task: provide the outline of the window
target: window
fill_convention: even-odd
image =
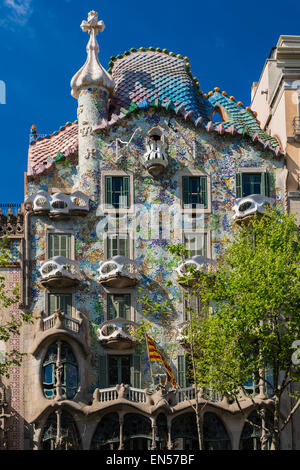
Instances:
[[[269,173],[265,172],[257,173],[246,173],[238,172],[236,175],[236,198],[240,198],[248,196],[254,194],[260,194],[269,197],[270,195],[270,184],[269,180],[270,180]]]
[[[190,295],[189,298],[190,299],[184,298],[184,320],[187,321],[189,320],[190,316],[190,314],[200,314],[201,311],[200,306],[200,301],[199,297]]]
[[[56,310],[61,310],[64,314],[68,316],[72,316],[72,294],[62,294],[50,293],[52,294],[48,294],[48,314],[49,316],[53,315]]]
[[[63,398],[72,399],[76,394],[78,387],[78,367],[76,359],[70,346],[64,342],[58,341],[51,345],[48,350],[43,363],[43,387],[45,398],[53,399],[57,393],[57,387],[60,385]],[[57,381],[59,376],[60,384]]]
[[[182,176],[183,198],[183,208],[190,209],[197,208],[197,206],[202,206],[199,208],[207,209],[207,176]]]
[[[113,386],[117,384],[128,384],[135,388],[141,388],[141,357],[138,355],[109,355],[105,356],[100,356],[100,382],[99,387],[104,388]]]
[[[193,379],[192,363],[191,362],[190,356],[184,355],[178,355],[177,360],[177,375],[178,385],[183,388],[191,386],[194,380]]]
[[[206,257],[207,255],[207,233],[185,233],[184,236],[184,243],[185,247],[190,253],[189,257],[192,257],[198,255]]]
[[[57,411],[53,413],[48,417],[42,436],[42,450],[80,450],[81,444],[79,434],[74,420],[70,414],[65,411]],[[60,412],[61,416],[59,422],[57,414]],[[59,431],[59,437],[57,434]]]
[[[123,318],[131,321],[131,294],[107,294],[107,320],[111,320],[115,318]]]
[[[107,259],[109,259],[113,257],[113,256],[120,255],[125,257],[128,258],[130,257],[129,242],[129,236],[128,232],[123,234],[119,233],[120,234],[108,234],[107,237],[106,241],[107,245]]]
[[[129,177],[127,176],[105,176],[105,205],[112,207],[116,209],[126,209],[130,208],[130,204]]]
[[[71,258],[71,234],[59,233],[49,233],[48,238],[48,256],[49,258],[53,258],[55,256],[62,256],[69,259]]]

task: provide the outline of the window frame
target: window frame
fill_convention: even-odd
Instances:
[[[68,229],[63,231],[59,229],[47,229],[46,231],[45,258],[46,260],[51,259],[50,256],[50,235],[69,235],[70,237],[70,258],[67,259],[75,260],[75,239],[73,230],[68,230]]]
[[[134,193],[133,174],[130,173],[123,170],[105,170],[101,172],[101,202],[103,213],[112,213],[110,214],[119,213],[119,214],[126,213],[134,213]],[[129,177],[129,208],[115,208],[111,207],[111,208],[106,207],[106,176],[117,177],[122,177],[126,176]]]
[[[108,316],[108,296],[111,295],[123,295],[130,294],[130,317],[127,321],[135,321],[135,307],[136,301],[133,289],[121,289],[123,290],[110,288],[111,289],[105,289],[105,293],[104,306],[105,306],[104,313],[104,321],[109,321]]]
[[[271,194],[272,191],[270,182],[270,178],[272,171],[264,166],[265,167],[239,167],[236,169],[235,178],[235,188],[234,186],[235,194],[235,199],[240,199],[244,197],[250,197],[248,196],[250,195],[246,196],[241,195],[241,197],[238,197],[237,192],[237,182],[236,178],[239,173],[243,176],[243,174],[261,174],[261,178],[264,173],[268,174],[269,182],[269,194]],[[266,197],[271,197],[270,195],[268,196],[269,195],[266,196],[260,192],[260,194]],[[243,187],[241,181],[241,187],[243,193]]]
[[[74,291],[70,289],[56,289],[53,288],[45,290],[45,294],[44,302],[45,308],[45,313],[46,317],[44,318],[49,318],[50,315],[48,314],[50,306],[49,300],[49,295],[53,294],[62,295],[71,295],[71,300],[72,304],[71,311],[71,318],[74,319],[78,319],[77,311],[75,307],[74,296]]]
[[[204,257],[209,258],[211,258],[211,231],[209,230],[196,230],[189,229],[185,230],[182,230],[181,243],[185,245],[185,235],[188,234],[198,235],[202,234],[206,235],[206,256],[205,254]],[[204,255],[199,255],[199,256],[203,256]]]
[[[128,234],[128,258],[130,259],[134,259],[133,254],[133,241],[132,232],[131,230],[125,231],[127,230],[121,230],[119,231],[108,231],[104,232],[103,236],[104,250],[104,256],[105,260],[108,260],[112,258],[110,257],[109,259],[108,254],[108,240],[110,235],[117,235]]]
[[[183,170],[178,173],[179,179],[179,193],[181,212],[188,213],[211,213],[211,177],[210,173],[198,170]],[[207,208],[184,208],[183,191],[183,176],[193,177],[197,177],[204,176],[206,177],[206,190],[207,204]]]

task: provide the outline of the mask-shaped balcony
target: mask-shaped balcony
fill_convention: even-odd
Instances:
[[[161,129],[158,127],[152,129],[149,134],[146,145],[147,150],[144,156],[144,164],[148,171],[152,176],[156,177],[163,173],[168,164],[168,160],[166,150],[166,146],[164,141],[164,137]]]
[[[59,219],[66,219],[73,215],[86,215],[89,210],[89,197],[80,191],[76,191],[70,195],[59,192],[52,195],[47,192],[42,190],[29,197],[25,201],[25,207],[29,210],[33,210],[34,213],[38,215],[44,215],[48,214],[50,218]]]
[[[104,287],[119,288],[123,288],[132,287],[136,285],[140,280],[140,276],[138,272],[138,264],[134,261],[127,258],[123,256],[118,255],[113,257],[109,260],[100,262],[98,271],[99,275],[99,281]]]
[[[101,324],[98,329],[98,337],[100,344],[104,347],[122,350],[131,348],[137,344],[137,340],[134,335],[135,331],[138,327],[137,323],[121,318],[117,318],[115,319],[106,321]]]
[[[40,282],[44,287],[51,288],[56,288],[63,287],[61,288],[72,287],[78,285],[82,279],[82,275],[80,271],[78,262],[66,258],[62,256],[56,256],[44,262],[39,270],[41,274],[42,278]]]
[[[180,264],[176,270],[178,277],[178,283],[184,287],[192,287],[197,281],[197,272],[203,272],[207,274],[211,274],[213,275],[216,271],[216,262],[211,259],[206,258],[202,256],[196,255]],[[193,268],[192,272],[188,268]]]
[[[246,226],[256,213],[259,217],[264,213],[267,208],[274,206],[275,200],[271,198],[258,194],[254,194],[242,198],[236,199],[232,209],[235,211],[233,218],[237,224],[244,223]]]

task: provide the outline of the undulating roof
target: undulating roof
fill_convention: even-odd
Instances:
[[[115,84],[110,112],[108,120],[99,123],[98,130],[106,128],[114,124],[132,112],[148,109],[150,107],[163,108],[184,117],[195,125],[204,127],[208,132],[212,132],[248,135],[254,142],[258,140],[265,149],[269,148],[277,154],[282,154],[278,140],[268,135],[260,128],[260,124],[255,115],[249,107],[245,108],[241,102],[237,102],[233,96],[228,97],[226,92],[216,88],[207,94],[203,94],[197,78],[193,77],[188,59],[165,50],[150,48],[140,48],[139,50],[133,49],[111,59],[108,72],[112,74]],[[67,156],[78,150],[78,144],[77,137],[78,127],[76,122],[67,124],[58,131],[50,135],[35,139],[31,143],[29,150],[28,174],[32,175],[41,173],[52,165],[55,159],[59,159],[61,155]],[[226,113],[226,119],[220,122],[212,121],[213,111],[220,108]]]

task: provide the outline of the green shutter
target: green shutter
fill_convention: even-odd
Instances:
[[[183,205],[189,204],[189,177],[187,176],[183,176],[182,179],[182,183],[183,201]]]
[[[113,294],[108,294],[107,299],[107,319],[110,320],[111,320],[116,317],[115,311],[113,303]]]
[[[49,294],[48,297],[48,315],[51,316],[58,307],[57,306],[57,296],[54,294]]]
[[[141,389],[141,357],[138,355],[133,355],[131,361],[131,385],[135,388]]]
[[[107,386],[107,369],[108,371],[107,364],[107,356],[101,355],[99,357],[99,369],[100,367],[99,374],[99,388],[106,388]]]
[[[105,179],[105,205],[110,206],[112,206],[112,177],[110,176],[106,176]]]
[[[177,371],[178,379],[178,385],[183,388],[187,387],[186,386],[186,359],[185,355],[178,355],[177,361],[178,365]]]
[[[67,258],[71,258],[71,234],[62,234],[50,233],[48,237],[48,256],[49,258],[53,258],[55,256],[63,256]]]
[[[270,196],[270,176],[268,172],[265,172],[261,174],[261,194],[268,197]]]
[[[242,198],[242,173],[238,172],[237,174],[236,172],[236,198]]]
[[[130,201],[129,182],[129,178],[130,177],[126,176],[122,178],[121,197],[121,203],[120,208],[129,208],[130,206]]]
[[[200,203],[203,204],[204,208],[207,209],[207,177],[205,176],[201,176],[200,179]]]

